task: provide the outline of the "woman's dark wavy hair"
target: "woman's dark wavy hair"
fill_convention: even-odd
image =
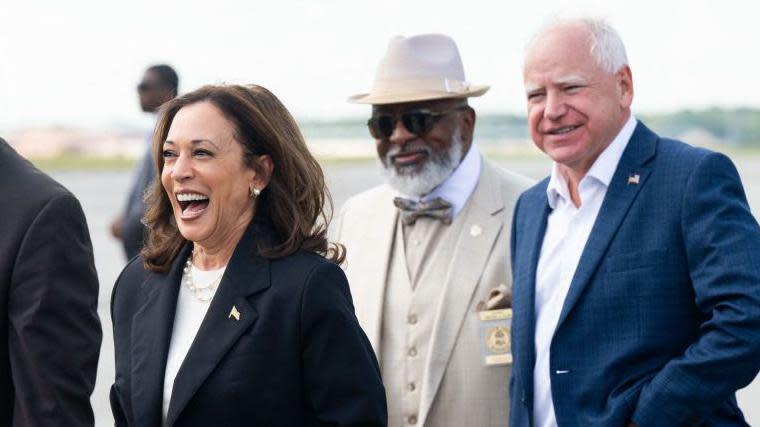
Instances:
[[[266,244],[261,240],[257,242],[260,256],[271,259],[283,257],[300,250],[315,252],[338,264],[343,262],[345,255],[344,246],[327,242],[326,231],[332,215],[332,202],[321,167],[310,152],[294,119],[277,97],[262,86],[208,85],[170,101],[161,107],[159,119],[153,135],[152,148],[158,178],[151,185],[146,196],[147,209],[144,219],[148,232],[145,246],[141,252],[146,269],[158,272],[166,272],[186,242],[177,227],[170,200],[160,181],[164,164],[162,149],[173,120],[179,110],[186,106],[201,102],[210,102],[236,127],[235,138],[241,145],[244,153],[242,161],[260,175],[265,171],[257,161],[260,155],[270,155],[274,166],[269,184],[252,203],[256,203],[253,221],[264,221],[271,224],[275,235],[274,244]]]

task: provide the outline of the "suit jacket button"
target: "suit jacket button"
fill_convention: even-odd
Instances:
[[[410,415],[407,420],[408,424],[412,425],[416,425],[417,423],[417,416],[415,415]]]

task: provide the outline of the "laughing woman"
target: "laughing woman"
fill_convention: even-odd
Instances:
[[[123,271],[113,290],[112,307],[117,376],[111,391],[111,403],[117,426],[386,426],[385,395],[375,356],[355,317],[346,278],[339,267],[344,250],[326,241],[325,184],[321,169],[308,150],[293,118],[275,96],[260,86],[207,86],[164,104],[152,146],[160,179],[150,191],[146,221],[149,231],[146,248]]]

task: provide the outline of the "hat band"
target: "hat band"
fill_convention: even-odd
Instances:
[[[403,93],[435,92],[459,94],[468,92],[471,86],[469,82],[445,78],[432,77],[432,78],[398,79],[376,79],[373,85],[372,95],[383,95]]]

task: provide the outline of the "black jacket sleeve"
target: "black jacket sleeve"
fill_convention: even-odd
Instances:
[[[387,413],[385,393],[377,360],[369,342],[355,317],[347,280],[339,267],[330,263],[323,263],[314,269],[307,280],[301,300],[301,340],[304,386],[309,405],[322,426],[387,426]]]
[[[98,281],[95,269],[91,242],[83,212],[77,200],[69,193],[60,193],[49,200],[38,213],[25,234],[13,267],[8,305],[10,362],[14,388],[14,426],[90,426],[94,424],[93,413],[89,400],[95,383],[98,358],[102,335],[97,313],[98,293]]]

